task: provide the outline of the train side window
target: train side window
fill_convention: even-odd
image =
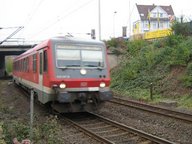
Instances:
[[[41,75],[42,73],[42,67],[43,63],[42,65],[43,60],[42,57],[42,53],[40,53],[40,66],[39,64],[40,68],[39,67],[40,71],[39,71]]]
[[[29,57],[27,57],[26,60],[26,71],[29,72]]]
[[[25,70],[25,59],[23,59],[23,73]]]
[[[22,61],[20,59],[20,73],[22,70]]]
[[[22,64],[20,59],[20,73],[22,70]]]
[[[26,58],[24,58],[23,63],[23,71],[26,72]]]
[[[17,62],[15,62],[14,68],[17,72],[18,69],[18,65],[17,67],[18,63],[18,60]]]
[[[19,72],[21,68],[20,65],[20,59],[18,62],[18,70]]]
[[[20,60],[21,68],[21,73],[23,70],[23,60]]]
[[[33,72],[36,72],[37,68],[37,57],[35,53],[33,56]]]
[[[43,57],[44,55],[43,60],[43,72],[47,72],[48,68],[48,62],[47,55],[47,51],[46,49],[43,53]]]
[[[17,62],[15,62],[14,65],[14,70],[18,71],[17,70]]]

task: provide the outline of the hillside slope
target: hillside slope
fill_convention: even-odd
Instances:
[[[112,82],[111,87],[114,92],[140,99],[150,100],[150,87],[152,82],[153,90],[153,101],[157,102],[166,99],[178,101],[180,106],[188,107],[192,108],[192,96],[191,92],[192,84],[192,37],[186,37],[178,35],[172,35],[167,38],[153,41],[148,41],[140,40],[129,42],[117,42],[119,46],[124,48],[115,48],[115,51],[118,51],[118,53],[122,53],[121,58],[121,62],[119,66],[115,68],[111,71],[112,75]]]

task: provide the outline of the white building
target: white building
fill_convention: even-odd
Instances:
[[[134,15],[133,22],[133,34],[139,34],[151,31],[159,30],[159,29],[161,30],[170,28],[172,22],[174,18],[174,13],[171,5],[167,6],[157,6],[153,4],[154,5],[137,5],[136,3],[136,8],[133,14]]]

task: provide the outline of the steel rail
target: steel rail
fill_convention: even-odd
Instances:
[[[162,144],[174,144],[174,142],[169,141],[165,139],[152,135],[140,130],[133,128],[117,122],[111,120],[102,116],[92,113],[89,112],[88,114],[92,117],[93,117],[98,120],[114,127],[119,128],[117,129],[122,130],[126,133],[123,134],[127,135],[127,131],[129,134],[131,133],[141,138],[143,138],[152,142]],[[99,135],[98,134],[98,130],[97,132],[92,132],[94,131],[87,129],[89,128],[84,128],[87,126],[82,126],[77,122],[76,122],[70,118],[63,117],[67,120],[67,121],[71,123],[76,127],[79,129],[80,129],[88,135],[95,138],[97,140],[101,142],[103,142],[109,144],[114,144],[116,143],[112,141],[105,137],[111,137],[109,136],[111,135],[103,137]],[[101,132],[99,132],[99,133],[103,133]],[[89,123],[88,125],[90,125]],[[91,129],[93,129],[92,127]],[[112,134],[111,136],[113,136]]]
[[[71,120],[70,119],[65,117],[65,120],[69,122],[79,129],[79,130],[83,131],[83,132],[91,137],[93,137],[97,140],[101,142],[103,142],[107,144],[115,144],[115,143],[108,140],[103,137],[100,136],[95,133],[94,133],[91,131],[81,126],[75,122]]]
[[[141,110],[153,113],[158,114],[169,117],[181,120],[192,123],[192,115],[187,113],[180,112],[175,110],[172,110],[161,107],[148,104],[135,101],[131,100],[125,100],[120,98],[114,97],[112,98],[114,99],[109,101],[109,102],[122,105],[129,107],[130,107]]]
[[[125,130],[136,134],[153,142],[155,142],[161,144],[175,144],[175,143],[159,137],[152,135],[140,130],[136,129],[132,127],[127,126],[123,124],[116,122],[102,116],[92,113],[91,114],[103,120],[107,123],[109,123],[120,128]]]

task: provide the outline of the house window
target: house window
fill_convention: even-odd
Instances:
[[[138,28],[137,27],[136,23],[135,25],[134,23],[134,29]]]
[[[160,18],[163,18],[163,13],[160,13]]]
[[[144,29],[148,29],[149,27],[149,22],[148,21],[144,21],[144,27],[143,25]]]
[[[166,28],[170,28],[170,23],[168,22],[166,22]]]
[[[157,13],[153,13],[153,17],[156,17],[157,15]]]
[[[164,23],[162,22],[159,23],[159,28],[163,29],[164,27]]]
[[[157,29],[157,25],[156,22],[153,22],[152,25],[153,29]]]

